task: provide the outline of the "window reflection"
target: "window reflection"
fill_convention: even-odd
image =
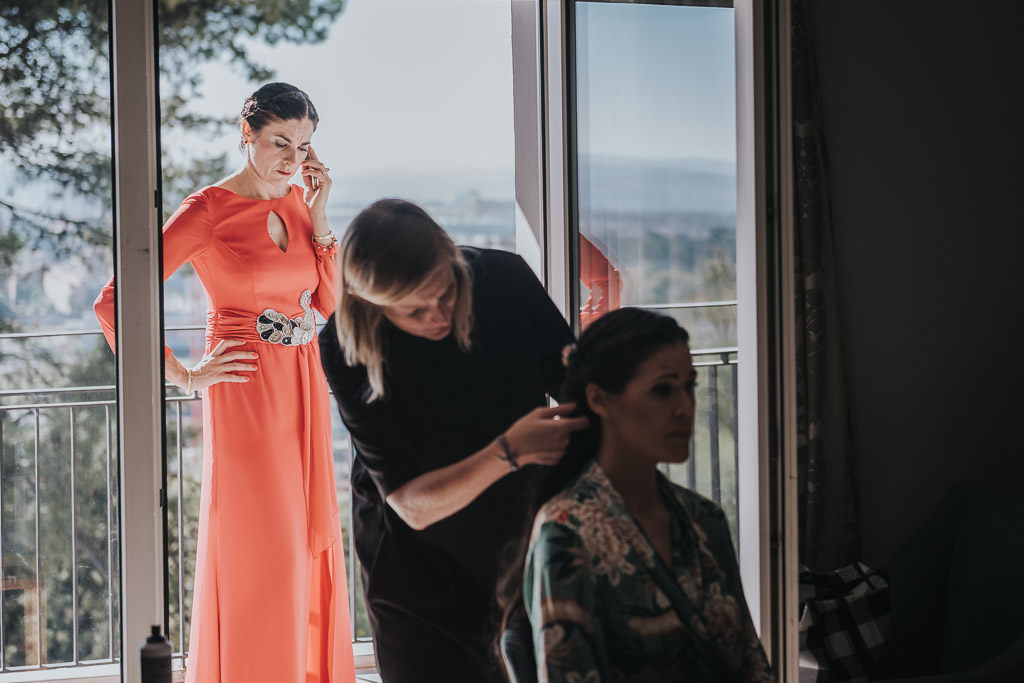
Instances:
[[[736,540],[736,362],[736,148],[734,12],[730,7],[675,6],[600,2],[575,2],[575,59],[577,199],[580,281],[579,307],[581,328],[617,306],[640,306],[673,316],[689,331],[699,376],[695,430],[690,460],[670,468],[670,477],[716,500],[727,511]]]

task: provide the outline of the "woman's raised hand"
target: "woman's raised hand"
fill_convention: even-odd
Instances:
[[[236,373],[250,373],[257,369],[257,364],[245,362],[255,360],[259,355],[252,351],[228,351],[232,347],[246,343],[238,340],[220,340],[215,347],[208,352],[198,364],[191,369],[191,391],[197,391],[221,382],[245,383],[251,380],[250,376]]]
[[[515,422],[505,433],[506,438],[517,463],[521,465],[531,464],[554,465],[563,457],[572,433],[587,428],[589,424],[588,418],[584,416],[569,417],[576,409],[576,403],[565,403],[555,407],[534,409]]]
[[[311,218],[326,216],[326,209],[327,199],[332,183],[328,174],[330,169],[319,160],[311,144],[308,148],[308,156],[302,163],[302,169],[301,173],[306,190],[304,195],[304,199]]]

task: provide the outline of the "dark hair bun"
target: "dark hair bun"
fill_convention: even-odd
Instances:
[[[583,392],[587,383],[593,383],[614,394],[620,392],[633,377],[639,365],[661,347],[677,342],[688,343],[689,334],[671,317],[639,308],[627,307],[607,313],[591,324],[581,335],[575,349],[567,359],[567,375],[561,391],[560,400],[580,402],[584,400]]]
[[[315,129],[319,120],[317,111],[306,93],[293,85],[281,82],[264,84],[244,101],[240,117],[242,122],[247,122],[254,133],[258,132],[273,120],[300,120],[308,118],[312,121]]]

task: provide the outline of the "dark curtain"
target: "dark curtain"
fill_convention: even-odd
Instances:
[[[807,0],[792,0],[792,86],[795,236],[798,436],[799,538],[799,562],[816,571],[829,571],[859,558],[858,513],[847,401],[842,338],[836,285],[833,237],[829,201],[828,170],[820,101],[809,22]]]

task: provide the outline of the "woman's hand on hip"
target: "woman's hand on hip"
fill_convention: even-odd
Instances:
[[[589,419],[584,416],[569,417],[577,408],[576,403],[565,403],[554,407],[534,409],[515,422],[504,434],[517,464],[522,465],[531,464],[554,465],[563,457],[572,433],[589,427]]]
[[[251,377],[246,374],[237,373],[251,373],[257,369],[257,364],[248,362],[258,358],[258,353],[251,351],[228,351],[233,347],[245,344],[245,342],[237,340],[221,340],[208,352],[198,364],[191,369],[192,382],[191,387],[194,392],[222,382],[243,383],[250,381]]]
[[[323,234],[326,234],[326,207],[328,195],[332,184],[329,174],[329,168],[319,160],[311,144],[308,148],[308,156],[302,163],[302,169],[301,173],[305,187],[304,199],[307,209],[316,231],[318,219],[322,219],[324,224]]]

